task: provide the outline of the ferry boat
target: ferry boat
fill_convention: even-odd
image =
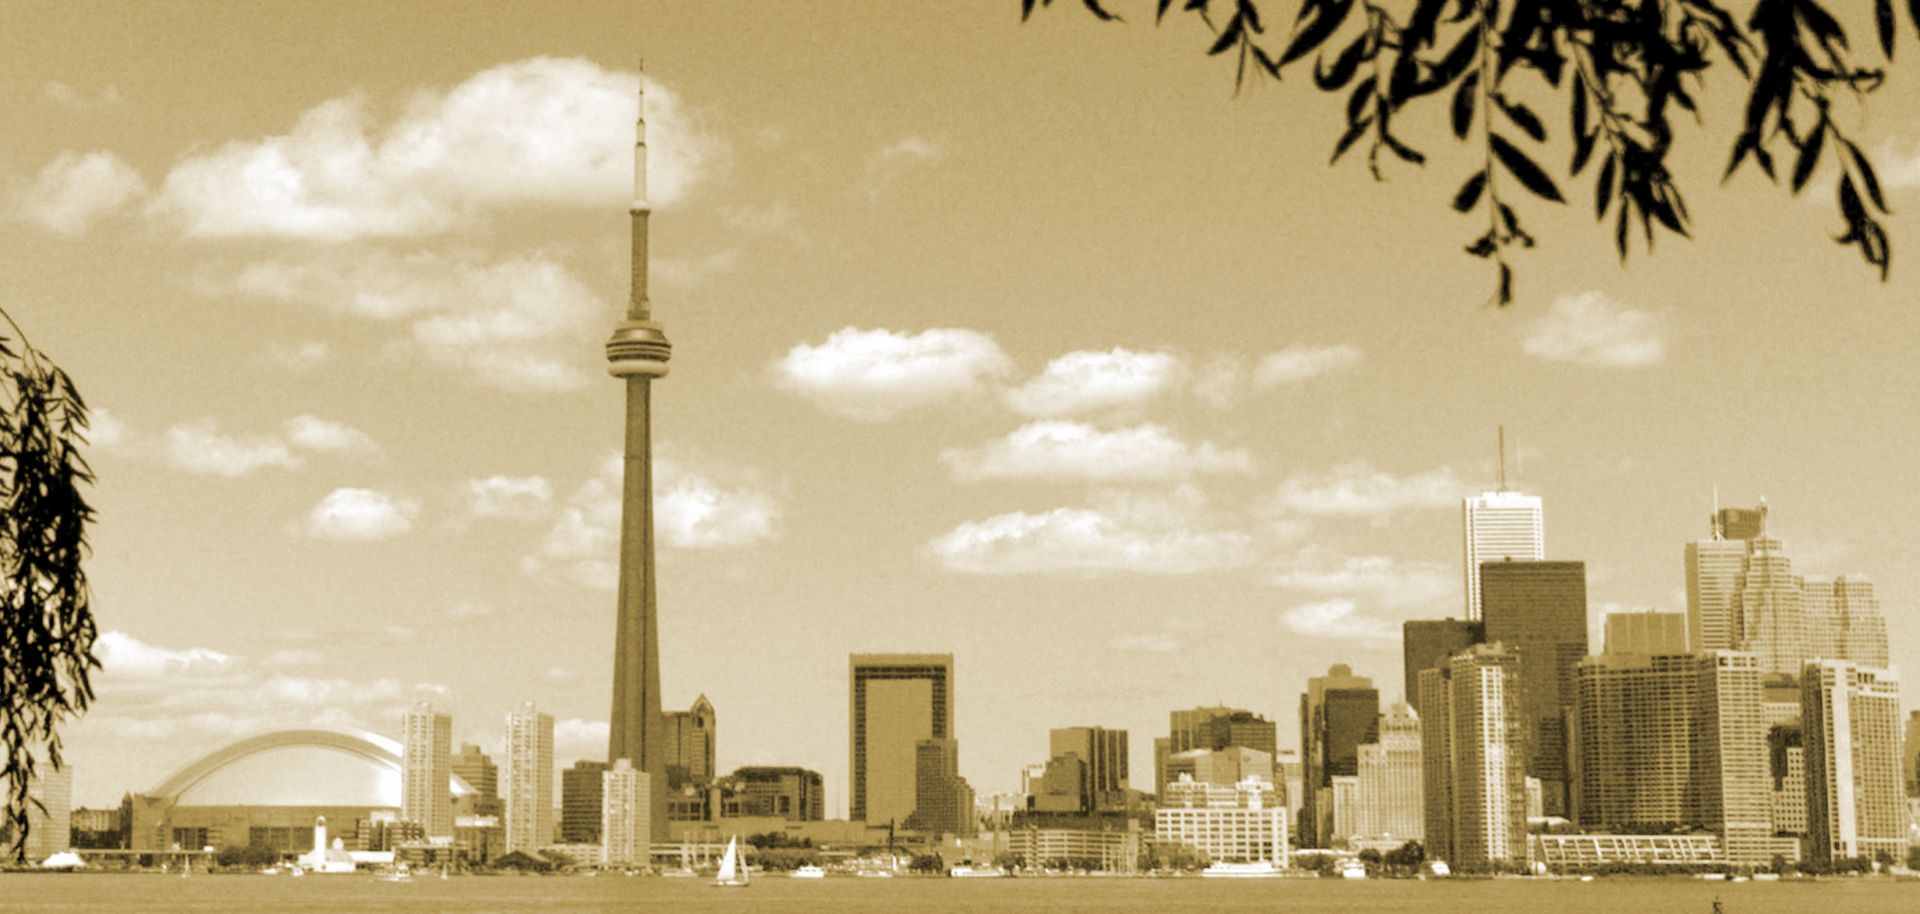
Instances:
[[[1001,878],[1007,875],[1005,871],[998,867],[978,867],[962,865],[953,867],[949,872],[949,876],[953,878]]]
[[[1342,863],[1340,870],[1341,879],[1354,880],[1362,880],[1367,878],[1367,872],[1364,863],[1356,859],[1348,859]]]
[[[1200,875],[1206,878],[1278,878],[1283,874],[1272,862],[1263,860],[1247,863],[1216,862],[1205,868]]]
[[[825,877],[826,873],[822,868],[816,865],[809,864],[801,866],[790,874],[791,878],[802,879],[820,879]]]

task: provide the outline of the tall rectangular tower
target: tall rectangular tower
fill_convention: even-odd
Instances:
[[[1759,655],[1763,674],[1798,676],[1811,654],[1800,579],[1792,573],[1791,563],[1780,540],[1763,533],[1750,541],[1738,594],[1741,630],[1739,648]]]
[[[875,824],[902,823],[917,809],[917,746],[923,740],[953,738],[953,656],[949,654],[855,654],[850,656],[849,777],[849,819]]]
[[[1545,557],[1542,501],[1539,497],[1503,490],[1483,493],[1463,499],[1463,524],[1464,568],[1467,618],[1474,621],[1482,618],[1482,606],[1480,569],[1485,563],[1505,560],[1538,561]]]
[[[646,866],[651,862],[651,824],[646,820],[649,810],[648,798],[650,791],[647,781],[650,775],[633,769],[627,759],[621,759],[600,773],[601,783],[596,793],[601,799],[601,816],[595,830],[602,847],[602,862],[609,867]]]
[[[702,693],[688,710],[664,713],[665,747],[665,770],[670,789],[677,790],[690,783],[695,784],[710,783],[716,776],[715,764],[717,733],[717,722],[714,707],[706,696]]]
[[[1410,704],[1403,702],[1392,705],[1379,721],[1377,742],[1362,744],[1358,751],[1358,785],[1356,834],[1372,839],[1423,840],[1422,757],[1421,720]]]
[[[601,842],[603,821],[606,806],[603,796],[605,781],[604,775],[611,769],[607,762],[581,759],[561,772],[561,818],[559,829],[561,842],[572,844],[592,844]]]
[[[1049,759],[1072,755],[1080,759],[1084,765],[1080,793],[1084,812],[1092,813],[1126,808],[1130,785],[1128,766],[1128,731],[1097,727],[1069,727],[1051,729],[1049,736]]]
[[[1519,656],[1496,643],[1471,647],[1452,659],[1448,678],[1451,827],[1451,862],[1457,867],[1477,868],[1491,865],[1522,863],[1527,859],[1527,794],[1518,696]]]
[[[1825,861],[1861,857],[1871,859],[1884,852],[1899,861],[1905,853],[1908,820],[1901,773],[1898,681],[1888,671],[1861,667],[1847,661],[1821,660],[1807,663],[1801,678],[1807,803],[1808,853],[1815,860]]]
[[[1481,579],[1486,641],[1506,645],[1519,659],[1518,679],[1511,700],[1517,700],[1523,718],[1526,774],[1541,780],[1546,815],[1564,816],[1567,812],[1568,764],[1564,721],[1574,705],[1575,671],[1588,650],[1587,603],[1584,562],[1573,561],[1500,561],[1481,565]]]
[[[1379,708],[1378,692],[1368,678],[1354,675],[1348,665],[1336,663],[1325,676],[1312,677],[1300,699],[1300,711],[1303,776],[1300,831],[1302,841],[1325,847],[1332,827],[1331,778],[1358,775],[1358,745],[1375,739]]]
[[[502,811],[500,802],[498,769],[492,759],[476,745],[465,743],[459,753],[452,756],[450,766],[452,773],[468,784],[474,790],[469,799],[463,800],[461,808],[457,815],[499,815]]]
[[[551,715],[540,713],[530,701],[508,715],[505,749],[506,813],[506,852],[531,852],[553,840],[553,745],[554,723]]]
[[[1451,657],[1470,646],[1484,641],[1484,625],[1478,621],[1448,618],[1436,620],[1409,620],[1403,624],[1403,686],[1407,701],[1417,713],[1424,713],[1419,678],[1420,671],[1447,664]]]
[[[435,711],[430,704],[422,702],[403,716],[402,819],[420,826],[427,837],[452,837],[453,827],[450,788],[452,770],[451,717]]]

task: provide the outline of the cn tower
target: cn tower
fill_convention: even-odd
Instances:
[[[649,776],[651,833],[653,842],[667,841],[666,803],[667,788],[657,622],[650,429],[650,384],[667,374],[671,347],[659,324],[652,319],[647,293],[649,203],[647,192],[644,86],[642,78],[635,150],[634,195],[631,207],[631,286],[625,319],[618,323],[605,347],[611,375],[624,381],[626,390],[623,493],[616,634],[608,762],[624,758]]]

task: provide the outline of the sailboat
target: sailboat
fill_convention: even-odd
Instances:
[[[718,887],[744,887],[749,884],[750,872],[738,850],[737,837],[730,837],[713,886]]]

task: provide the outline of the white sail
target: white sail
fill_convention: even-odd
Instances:
[[[730,838],[716,877],[718,883],[731,883],[736,881],[737,855],[737,839]]]

